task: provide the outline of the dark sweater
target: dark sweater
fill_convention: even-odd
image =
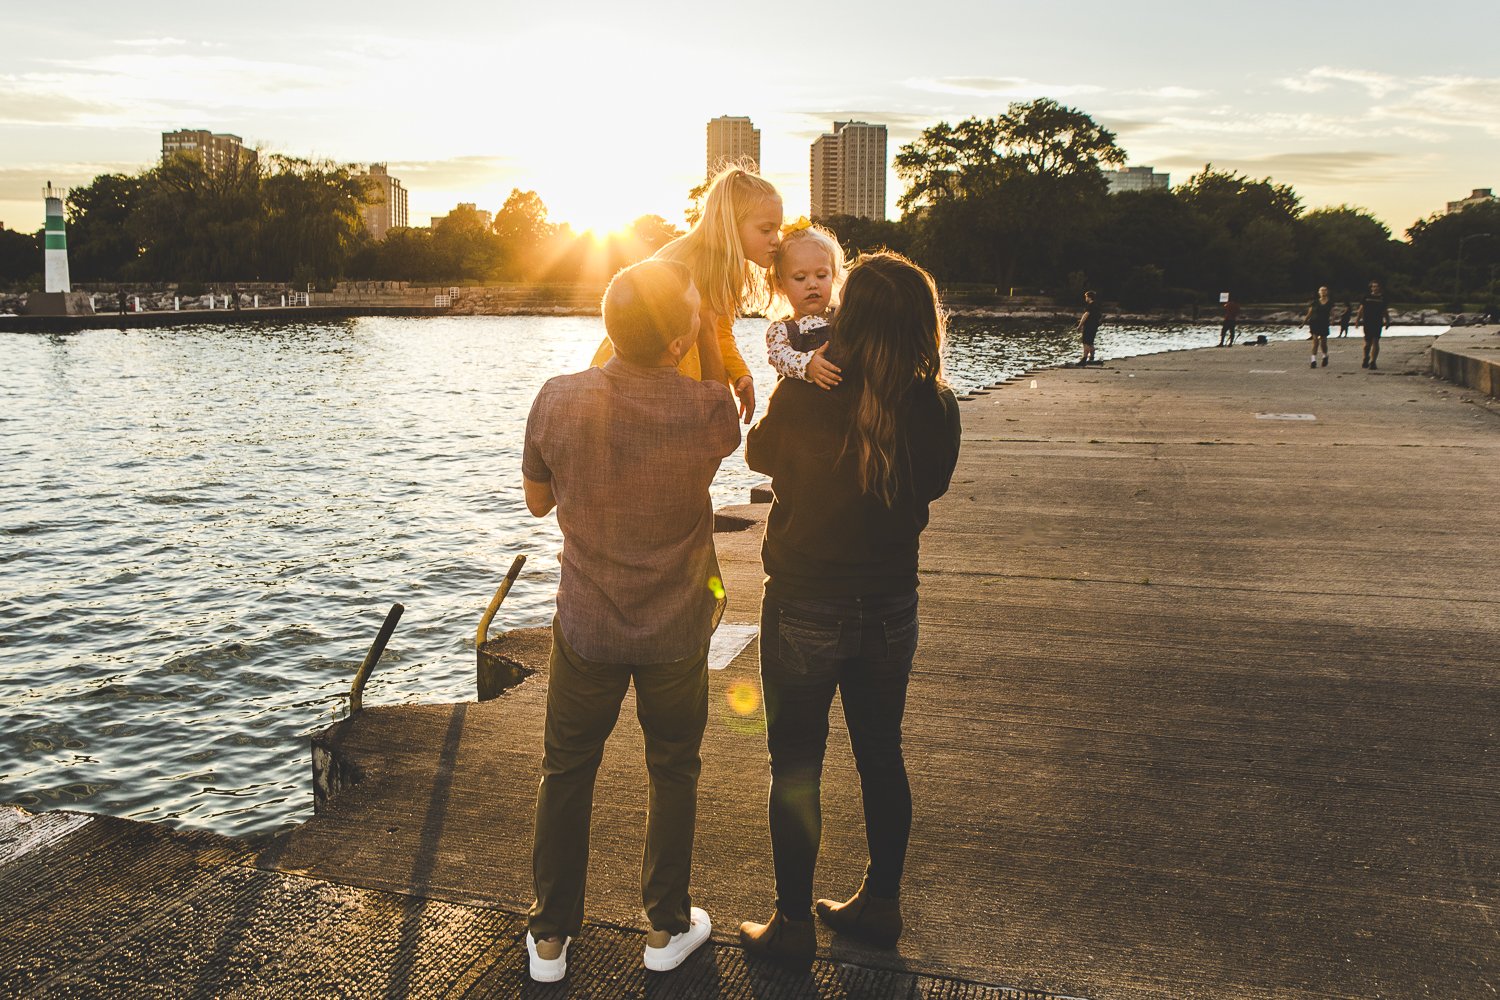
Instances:
[[[897,492],[889,508],[877,496],[860,492],[856,453],[841,454],[858,396],[858,380],[846,374],[845,380],[831,392],[799,379],[783,379],[773,392],[765,416],[748,433],[746,456],[748,467],[772,477],[774,499],[761,552],[770,592],[793,598],[899,595],[917,588],[918,538],[929,519],[928,505],[947,491],[957,458],[961,432],[957,401],[951,391],[915,385],[897,409]]]

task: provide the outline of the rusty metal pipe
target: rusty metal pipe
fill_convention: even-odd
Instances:
[[[391,607],[380,630],[368,651],[356,674],[350,690],[349,699],[349,710],[351,715],[361,710],[363,689],[374,667],[380,658],[404,611],[404,605],[395,602]]]

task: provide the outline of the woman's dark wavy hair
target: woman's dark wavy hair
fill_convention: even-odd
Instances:
[[[941,353],[946,326],[933,279],[928,272],[899,253],[883,250],[861,255],[849,271],[832,335],[840,363],[858,387],[858,396],[843,453],[854,455],[861,491],[877,496],[888,506],[893,503],[898,486],[896,408],[916,384],[944,387]]]

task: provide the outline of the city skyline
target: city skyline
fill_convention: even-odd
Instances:
[[[1273,0],[1251,10],[1186,15],[1084,2],[1061,10],[1008,2],[944,3],[941,16],[913,20],[910,6],[878,1],[808,46],[786,41],[774,19],[761,39],[730,13],[677,2],[653,5],[651,18],[590,1],[554,14],[466,2],[443,2],[416,21],[405,7],[377,0],[361,7],[358,21],[275,0],[260,5],[254,20],[173,0],[136,11],[84,0],[59,22],[13,7],[0,18],[0,221],[27,232],[42,227],[44,184],[77,186],[104,172],[136,172],[157,161],[162,132],[192,127],[238,135],[264,152],[387,165],[408,189],[410,222],[420,225],[462,201],[497,210],[513,187],[537,191],[554,221],[610,229],[649,213],[680,225],[689,190],[702,179],[704,123],[721,115],[748,116],[762,132],[762,170],[784,193],[789,218],[809,210],[808,148],[837,119],[887,124],[890,156],[932,123],[1000,113],[1009,102],[1046,96],[1078,108],[1115,132],[1132,165],[1152,165],[1179,183],[1207,164],[1294,186],[1309,209],[1347,204],[1370,210],[1396,233],[1477,188],[1500,186],[1500,82],[1489,47],[1500,21],[1497,10],[1441,0],[1416,11],[1397,3],[1298,5]],[[894,219],[902,185],[888,174],[887,214]]]

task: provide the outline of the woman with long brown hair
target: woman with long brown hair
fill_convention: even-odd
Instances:
[[[768,923],[743,923],[740,936],[747,952],[797,966],[808,966],[815,955],[812,884],[821,832],[819,792],[832,698],[839,691],[860,779],[869,855],[864,883],[848,901],[817,900],[817,913],[833,930],[893,948],[902,930],[899,893],[913,809],[901,746],[901,729],[908,680],[917,644],[918,538],[928,521],[928,505],[946,491],[957,458],[960,430],[956,399],[942,380],[943,319],[931,275],[901,255],[884,251],[863,256],[849,272],[828,355],[843,370],[843,381],[830,391],[793,378],[780,381],[763,419],[748,434],[747,463],[772,477],[774,497],[761,554],[767,576],[761,616],[760,657],[772,772],[769,817],[777,890],[776,909]]]

